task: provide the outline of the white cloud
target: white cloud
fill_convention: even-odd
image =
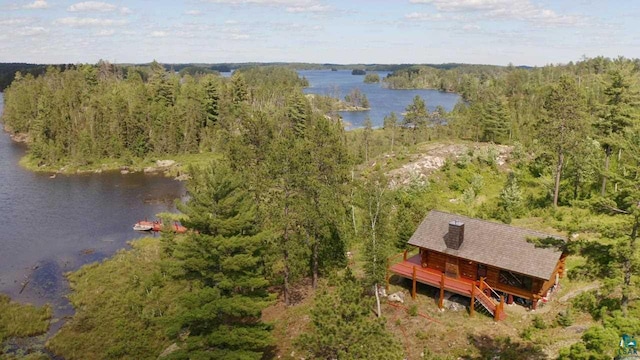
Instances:
[[[15,30],[14,34],[18,35],[19,36],[35,36],[47,34],[49,30],[43,27],[22,27],[24,28],[19,28]]]
[[[202,15],[202,12],[199,10],[187,10],[186,12],[185,10],[185,15],[198,16]]]
[[[300,0],[206,0],[211,3],[226,4],[235,5],[250,4],[271,6],[294,6],[303,4],[310,3],[310,1]]]
[[[481,27],[479,25],[473,24],[465,24],[462,29],[466,31],[476,31],[481,30]]]
[[[121,7],[123,8],[119,8],[121,9],[119,10],[121,14],[127,15],[133,13],[133,11],[127,7]]]
[[[55,20],[55,23],[74,27],[93,27],[124,25],[127,22],[124,20],[104,19],[100,18],[90,18],[70,17],[66,17]]]
[[[438,21],[447,20],[449,19],[440,13],[435,14],[427,13],[413,12],[406,15],[405,16],[406,20],[423,21]]]
[[[250,39],[250,35],[246,34],[232,33],[234,34],[230,34],[231,39],[234,40],[245,40]]]
[[[540,25],[573,26],[585,23],[587,21],[583,17],[570,15],[561,15],[552,10],[534,4],[529,0],[410,0],[411,3],[418,4],[432,4],[438,11],[445,12],[450,12],[473,13],[474,19],[477,15],[487,18],[497,20],[516,20],[525,21]]]
[[[49,6],[46,0],[35,0],[34,2],[24,5],[23,8],[28,9],[45,9],[49,7]]]
[[[286,8],[286,11],[292,13],[308,13],[306,12],[315,13],[326,12],[330,10],[331,9],[329,6],[317,4],[313,4],[309,5],[303,5],[291,6]]]
[[[166,37],[168,36],[168,33],[164,31],[154,31],[152,32],[151,32],[150,36],[153,37],[157,38]]]
[[[96,36],[105,37],[111,36],[115,34],[115,30],[111,29],[104,29],[95,33]]]
[[[235,20],[228,20],[224,22],[226,23],[225,24],[231,25],[236,24],[239,22]]]
[[[9,26],[25,24],[31,21],[30,19],[24,18],[9,18],[5,19],[0,19],[0,26]]]
[[[84,2],[77,3],[68,7],[67,10],[71,12],[110,12],[116,10],[117,8],[115,5],[103,2],[95,1],[86,1]]]
[[[322,3],[321,1],[317,0],[203,0],[210,3],[233,5],[257,5],[261,6],[284,7],[287,12],[292,13],[317,13],[330,11],[331,7]]]

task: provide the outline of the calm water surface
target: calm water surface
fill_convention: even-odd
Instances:
[[[120,248],[126,247],[126,242],[141,235],[131,229],[132,224],[145,217],[154,218],[155,214],[165,211],[175,211],[174,200],[185,194],[184,184],[160,176],[146,175],[140,173],[123,175],[118,172],[69,176],[59,175],[54,179],[49,178],[49,174],[38,174],[22,169],[17,163],[25,152],[24,146],[12,142],[6,133],[0,131],[0,230],[0,292],[9,295],[15,300],[37,304],[53,303],[56,317],[70,314],[73,310],[63,296],[69,291],[63,272],[78,269],[81,265],[111,256]],[[3,97],[0,93],[0,115],[3,107]],[[28,283],[20,293],[26,278]]]
[[[308,70],[297,72],[309,80],[310,86],[305,89],[305,93],[327,95],[344,100],[344,96],[348,94],[352,89],[357,88],[367,96],[372,110],[359,112],[340,112],[348,129],[362,127],[366,118],[369,116],[375,128],[382,126],[384,118],[392,112],[396,113],[401,122],[402,114],[417,94],[424,99],[429,110],[432,111],[439,105],[450,111],[460,99],[460,95],[433,90],[420,89],[404,90],[393,90],[383,87],[382,81],[377,84],[364,84],[364,75],[351,75],[351,71],[347,70],[332,71],[328,70]],[[378,72],[381,81],[389,72]]]

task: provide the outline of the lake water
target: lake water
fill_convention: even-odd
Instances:
[[[175,211],[174,200],[184,195],[184,184],[158,175],[145,175],[141,173],[122,175],[118,172],[69,176],[59,175],[53,180],[48,175],[30,172],[20,167],[17,162],[25,153],[24,145],[14,143],[5,132],[0,131],[0,223],[0,291],[18,301],[36,304],[53,303],[56,318],[73,312],[64,296],[69,290],[63,273],[77,269],[82,265],[111,256],[120,248],[126,247],[126,242],[142,235],[133,231],[131,227],[138,220],[165,211]],[[3,108],[3,97],[0,93],[0,116]],[[24,282],[28,278],[29,282],[20,293]]]
[[[375,127],[381,127],[385,116],[395,112],[400,122],[407,106],[412,103],[414,96],[419,95],[426,103],[429,111],[433,111],[438,106],[444,107],[447,111],[451,111],[461,97],[457,94],[425,89],[395,90],[385,88],[383,82],[375,84],[364,84],[364,75],[351,75],[351,71],[347,70],[332,71],[328,70],[308,70],[298,72],[300,76],[304,76],[311,85],[303,91],[312,94],[326,95],[344,100],[344,96],[348,94],[352,89],[357,88],[367,96],[371,106],[370,111],[352,112],[339,112],[348,129],[362,127],[368,116]],[[382,80],[389,72],[377,72]]]

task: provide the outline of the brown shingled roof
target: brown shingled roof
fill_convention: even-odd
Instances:
[[[432,210],[422,222],[408,242],[412,245],[462,258],[531,276],[547,280],[552,276],[562,252],[554,248],[540,248],[526,241],[530,238],[545,238],[552,237],[567,241],[564,238],[540,232],[444,212]],[[464,239],[459,249],[455,250],[447,247],[445,243],[445,239],[449,231],[449,224],[453,221],[460,221],[464,223]]]

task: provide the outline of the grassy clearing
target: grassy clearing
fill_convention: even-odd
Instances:
[[[20,304],[10,301],[9,297],[0,294],[0,344],[11,337],[24,337],[37,335],[45,333],[49,327],[49,322],[53,312],[49,306],[45,306],[38,308],[31,305]]]
[[[145,238],[132,242],[132,250],[121,250],[109,260],[88,265],[75,272],[68,275],[73,292],[69,297],[77,311],[74,317],[48,342],[47,347],[55,353],[69,360],[78,359],[154,359],[172,343],[166,335],[167,321],[175,312],[177,299],[185,289],[184,283],[172,279],[163,272],[160,257],[160,240],[156,238]]]

